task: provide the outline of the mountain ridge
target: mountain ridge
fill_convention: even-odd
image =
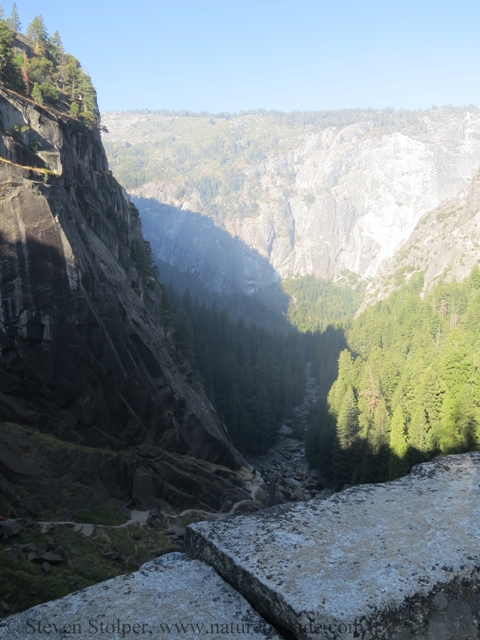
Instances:
[[[192,264],[188,265],[181,228],[166,248],[165,240],[159,245],[155,237],[167,237],[186,210],[212,220],[217,227],[267,261],[276,274],[267,284],[251,273],[245,277],[241,291],[250,294],[276,279],[312,274],[321,279],[335,280],[349,270],[368,280],[375,276],[381,263],[392,256],[408,238],[423,215],[467,187],[480,165],[480,116],[475,108],[456,109],[442,108],[408,116],[384,114],[385,122],[367,119],[340,127],[317,125],[288,125],[278,116],[260,113],[215,120],[211,118],[152,114],[101,114],[110,132],[104,139],[114,174],[130,176],[129,191],[135,198],[152,236],[152,248],[156,257],[185,271],[190,268],[208,285],[209,264],[215,261],[215,252],[191,248]],[[151,203],[155,201],[171,207],[169,215],[153,214]],[[190,230],[204,245],[202,225],[198,217],[199,224]],[[235,259],[248,270],[240,252],[231,250]],[[220,275],[226,276],[220,260],[217,265]],[[132,177],[144,182],[134,187],[131,182]],[[230,282],[226,289],[238,287],[238,283]]]

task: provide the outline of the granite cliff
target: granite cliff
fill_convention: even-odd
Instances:
[[[362,112],[318,116],[319,121],[288,120],[289,114],[257,113],[212,119],[182,114],[142,113],[110,113],[103,115],[110,132],[105,138],[115,175],[132,177],[127,185],[139,209],[156,258],[198,275],[206,286],[220,292],[242,291],[249,294],[281,278],[310,274],[323,279],[336,279],[349,270],[368,280],[375,277],[382,262],[391,258],[407,240],[423,215],[468,187],[480,164],[480,115],[474,107],[463,109],[445,108],[416,113]]]
[[[189,365],[166,339],[155,319],[162,296],[161,288],[144,268],[145,247],[138,212],[110,172],[97,125],[92,127],[52,107],[43,106],[10,90],[0,88],[0,492],[14,504],[19,514],[68,513],[80,506],[93,507],[110,499],[134,500],[138,507],[151,508],[165,502],[184,507],[201,506],[219,510],[225,501],[235,502],[248,497],[237,473],[242,461]]]
[[[480,240],[480,173],[477,173],[466,189],[462,190],[455,198],[446,201],[425,214],[419,221],[405,244],[398,250],[394,256],[382,263],[375,278],[369,283],[364,301],[359,309],[359,313],[370,304],[380,299],[384,299],[398,286],[409,280],[414,273],[421,271],[424,275],[423,294],[440,281],[462,281],[469,275],[475,265],[478,265]]]

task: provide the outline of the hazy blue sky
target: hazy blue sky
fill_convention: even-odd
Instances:
[[[397,1],[249,0],[92,1],[18,0],[17,5],[24,31],[35,14],[42,13],[50,35],[58,28],[67,51],[78,57],[90,74],[97,89],[101,110],[148,108],[184,109],[215,112],[259,108],[287,110],[309,110],[357,107],[427,108],[431,106],[480,104],[480,1]],[[9,14],[12,2],[3,2],[5,13]]]

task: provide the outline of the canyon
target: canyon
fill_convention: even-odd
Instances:
[[[213,120],[201,116],[148,112],[106,113],[102,116],[109,133],[103,136],[114,174],[125,177],[127,187],[140,211],[146,234],[156,259],[199,277],[205,287],[223,293],[240,292],[251,294],[281,279],[310,274],[321,279],[344,283],[349,273],[370,283],[407,241],[423,215],[468,190],[480,164],[480,117],[476,108],[444,108],[421,112],[333,112],[338,121],[330,126],[322,120],[310,124],[282,119],[274,112],[239,114]]]

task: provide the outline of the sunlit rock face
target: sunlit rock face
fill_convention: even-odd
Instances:
[[[428,638],[478,638],[480,517],[479,488],[480,453],[471,453],[440,458],[414,467],[408,476],[389,483],[362,485],[342,491],[325,500],[313,500],[266,509],[251,517],[225,518],[212,523],[202,522],[187,527],[186,546],[188,554],[213,566],[222,577],[248,599],[263,616],[299,640],[326,638],[377,638],[383,640],[422,640]]]
[[[358,312],[360,312],[375,301],[386,298],[394,289],[408,280],[417,272],[423,272],[423,295],[435,284],[441,281],[461,281],[467,277],[479,262],[480,232],[480,171],[471,181],[469,187],[461,192],[454,198],[444,202],[427,213],[419,220],[409,238],[393,256],[383,261],[376,275],[368,285],[365,298]]]
[[[260,188],[255,192],[257,212],[246,217],[224,215],[215,219],[198,192],[190,192],[179,199],[170,183],[154,181],[131,190],[145,219],[147,233],[156,257],[182,269],[197,273],[207,286],[215,290],[228,289],[250,292],[263,287],[275,279],[308,274],[327,279],[336,278],[346,269],[368,279],[376,275],[383,260],[392,257],[409,237],[421,216],[466,188],[480,165],[480,115],[474,110],[437,109],[420,114],[416,125],[396,131],[367,121],[343,127],[330,127],[320,132],[304,131],[291,141],[289,151],[270,150],[262,161],[242,167],[245,183],[239,199],[245,196],[254,180],[260,180]],[[212,217],[218,230],[242,241],[228,245],[231,261],[226,265],[225,251],[207,242],[207,229],[199,216],[193,217],[186,226],[180,214],[176,217],[163,210],[153,211],[152,200]],[[107,114],[106,119],[114,140],[124,137],[141,146],[138,121],[136,129],[130,128],[128,118]],[[252,267],[250,254],[245,247],[253,249],[274,271]],[[185,256],[186,233],[198,242]],[[226,202],[218,194],[213,203],[219,211]],[[269,126],[267,117],[258,116],[260,125]],[[236,265],[232,275],[231,262]]]

